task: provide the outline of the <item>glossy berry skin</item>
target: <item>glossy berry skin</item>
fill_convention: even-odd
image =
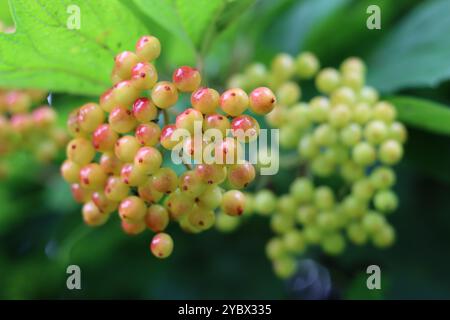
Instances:
[[[82,209],[82,213],[83,219],[86,224],[90,226],[98,226],[102,225],[108,220],[109,216],[110,215],[104,214],[102,214],[92,201],[88,201],[90,202],[85,203]]]
[[[160,142],[163,147],[168,150],[172,150],[179,142],[179,140],[172,140],[172,136],[176,130],[176,125],[167,125],[162,129],[160,137]]]
[[[82,138],[77,138],[70,141],[67,146],[66,150],[67,158],[81,166],[85,165],[91,162],[95,155],[95,150],[90,141],[86,139]]]
[[[318,74],[315,81],[316,86],[319,91],[326,94],[330,93],[338,87],[341,81],[341,77],[338,71],[332,68],[326,68],[321,71]]]
[[[171,237],[171,236],[166,233],[157,233],[153,238],[150,245],[150,249],[153,255],[159,259],[163,259],[168,257],[172,254],[173,250],[173,241]]]
[[[198,89],[200,85],[201,81],[201,77],[200,73],[197,69],[187,66],[183,66],[178,68],[173,72],[172,79],[173,82],[179,91],[184,92],[192,92]]]
[[[195,206],[193,210],[192,210],[188,213],[187,217],[191,225],[202,231],[209,229],[214,225],[215,221],[215,216],[214,211],[206,208]]]
[[[150,62],[154,60],[159,57],[161,50],[161,46],[160,42],[157,37],[146,35],[148,36],[143,36],[137,41],[135,49],[136,49],[136,53],[139,59],[144,62]]]
[[[147,211],[147,208],[143,200],[138,197],[134,196],[129,196],[121,201],[118,210],[120,218],[125,221],[129,223],[135,223],[143,221],[144,218]]]
[[[376,152],[374,147],[368,143],[364,142],[360,142],[353,148],[352,153],[352,158],[355,162],[356,163],[360,165],[365,166],[369,165],[375,162],[376,158]]]
[[[293,58],[289,54],[283,53],[279,53],[281,54],[276,55],[272,61],[271,68],[272,72],[277,79],[281,81],[287,80],[293,76],[295,72],[295,63]]]
[[[176,174],[173,170],[169,168],[164,167],[162,168],[161,168],[153,175],[152,180],[152,184],[154,188],[158,191],[162,193],[166,193],[168,194],[174,192],[178,184],[178,178]]]
[[[121,177],[115,176],[110,176],[107,180],[104,190],[105,197],[111,201],[115,201],[117,202],[122,200],[128,196],[130,189],[128,185],[123,182]]]
[[[104,113],[98,104],[92,103],[88,103],[81,107],[78,112],[78,122],[82,130],[89,133],[94,131],[104,120]]]
[[[200,207],[211,209],[213,210],[219,207],[221,203],[222,199],[222,192],[221,188],[215,185],[211,185],[213,186],[208,186],[205,190],[200,196],[195,199],[196,204]]]
[[[295,62],[296,72],[299,77],[303,79],[307,79],[311,78],[317,73],[320,68],[320,64],[316,56],[309,52],[304,52],[299,54],[296,58]]]
[[[227,117],[221,114],[209,114],[211,115],[206,115],[203,122],[203,130],[206,131],[210,129],[215,129],[219,130],[222,135],[222,137],[226,137],[227,131],[231,128],[231,124]]]
[[[138,186],[138,193],[140,197],[144,200],[149,203],[157,203],[162,198],[164,194],[156,190],[153,185],[152,177],[148,177],[143,183]]]
[[[184,215],[191,211],[194,205],[194,199],[185,193],[178,190],[168,196],[167,200],[166,205],[170,214],[170,216],[173,220],[177,220]]]
[[[226,180],[227,174],[227,170],[225,166],[217,164],[198,164],[195,170],[197,175],[198,175],[203,182],[210,185],[213,184],[219,184]]]
[[[139,62],[139,59],[135,53],[130,51],[124,51],[115,56],[115,65],[113,71],[113,73],[118,75],[119,78],[123,80],[128,79],[131,77],[131,71],[134,66]]]
[[[118,140],[117,141],[115,145],[115,154],[118,159],[123,162],[128,163],[133,162],[135,156],[140,147],[141,147],[138,141],[134,136],[130,136],[126,135],[127,136],[123,136]]]
[[[375,209],[379,210],[379,211],[388,213],[392,212],[396,210],[398,206],[398,199],[396,195],[393,191],[389,190],[382,190],[378,192],[377,192],[374,198],[374,203]]]
[[[100,159],[99,163],[102,168],[103,171],[108,175],[119,174],[122,166],[124,164],[111,152],[105,152],[107,153],[103,153]]]
[[[120,174],[122,180],[126,185],[134,187],[138,186],[146,181],[147,177],[146,173],[143,169],[138,167],[131,163],[127,163],[122,166]]]
[[[119,82],[113,86],[112,90],[112,94],[114,98],[120,105],[127,106],[131,105],[138,96],[139,94],[139,89],[135,86],[133,81],[129,80],[125,80]]]
[[[203,121],[203,116],[201,112],[197,110],[192,108],[188,108],[181,113],[176,117],[176,125],[177,129],[184,129],[188,131],[192,134],[194,133],[194,128],[196,124],[201,130]]]
[[[85,203],[91,200],[92,191],[86,189],[81,187],[81,185],[77,183],[75,183],[71,185],[71,192],[74,200],[78,203]]]
[[[169,108],[174,105],[175,105],[178,100],[178,91],[174,84],[170,82],[166,81],[162,81],[157,83],[156,83],[152,90],[151,94],[151,98],[154,103],[157,107],[161,109],[165,109]]]
[[[198,110],[203,114],[211,114],[215,113],[217,108],[219,105],[219,101],[220,97],[219,93],[215,90],[211,88],[202,87],[192,93],[191,98],[191,103],[194,109]]]
[[[145,217],[145,223],[148,228],[154,232],[161,232],[165,230],[169,223],[169,214],[166,208],[160,205],[156,204],[152,205],[148,208],[147,213]]]
[[[392,139],[386,141],[380,146],[379,153],[379,157],[381,161],[382,162],[386,164],[391,165],[398,163],[401,159],[403,155],[403,148],[401,144],[397,141]]]
[[[200,176],[196,174],[195,170],[190,170],[185,172],[180,176],[179,181],[179,188],[180,190],[188,195],[193,198],[200,196],[206,189],[206,185],[202,180]]]
[[[152,64],[145,62],[141,62],[136,64],[133,68],[131,72],[131,77],[133,85],[137,88],[141,90],[148,90],[153,88],[156,83],[158,79],[158,75],[156,69]]]
[[[135,136],[139,143],[143,146],[154,146],[158,143],[160,139],[161,131],[160,127],[155,123],[153,122],[149,122],[151,123],[141,124],[136,128],[135,132]]]
[[[76,163],[72,161],[68,160],[65,160],[61,166],[60,170],[63,177],[66,182],[71,183],[77,183],[79,182],[79,178],[80,166]]]
[[[31,114],[33,122],[37,127],[42,128],[47,128],[54,123],[55,123],[57,116],[55,110],[48,106],[42,106],[33,110],[32,114]],[[99,111],[102,111],[101,108],[96,105],[97,106]],[[95,119],[91,119],[90,120],[91,122],[95,121]],[[80,111],[84,109],[82,108],[81,107]],[[87,123],[83,123],[84,126]],[[91,113],[91,118],[92,118],[92,114]]]
[[[92,135],[92,143],[96,151],[107,152],[113,150],[116,143],[118,139],[118,134],[112,129],[110,125],[106,124],[100,124],[95,130]]]
[[[237,138],[238,141],[247,142],[253,141],[257,139],[260,129],[258,121],[254,118],[248,115],[242,115],[234,118],[231,123],[231,131],[233,136]]]
[[[388,128],[384,122],[379,120],[374,120],[367,123],[364,130],[364,136],[368,142],[372,143],[373,144],[379,144],[385,140],[388,136]]]
[[[112,129],[118,133],[124,134],[129,132],[133,130],[137,124],[137,122],[133,115],[132,111],[119,106],[114,108],[109,115],[108,121]]]
[[[239,216],[243,214],[244,213],[245,205],[246,202],[245,195],[241,192],[237,190],[231,190],[229,191],[228,191],[223,195],[221,207],[224,212],[225,213],[231,216]]]
[[[146,227],[145,222],[129,223],[124,220],[122,220],[121,223],[121,227],[124,233],[131,236],[137,235],[145,231]]]
[[[95,191],[92,195],[91,199],[100,211],[100,212],[104,214],[108,214],[116,210],[118,206],[118,202],[109,200],[102,191]]]
[[[157,115],[157,109],[153,103],[152,101],[147,98],[139,98],[134,102],[133,106],[132,111],[134,117],[138,122],[142,123],[146,123],[151,121],[152,120],[156,119]]]
[[[141,147],[136,154],[134,161],[134,166],[139,170],[143,172],[148,175],[154,173],[161,167],[162,161],[162,156],[160,152],[156,148],[150,147]]]
[[[227,137],[222,141],[215,144],[214,153],[215,160],[217,164],[224,164],[229,165],[237,163],[237,159],[242,159],[243,155],[243,150],[241,144],[233,138]]]
[[[249,183],[250,183],[254,180],[256,175],[254,166],[250,163],[247,162],[243,164],[237,164],[233,165],[228,168],[228,180],[232,187],[237,189],[241,189],[247,187]]]
[[[249,99],[246,93],[242,89],[238,88],[234,88],[226,91],[220,96],[220,106],[223,111],[227,114],[231,116],[237,116],[243,113],[247,108],[249,104]]]
[[[278,100],[279,104],[283,105],[290,106],[300,101],[301,95],[301,89],[299,85],[295,82],[291,81],[288,81],[279,86],[277,90],[276,91],[276,96]]]
[[[80,185],[84,188],[91,190],[95,190],[102,189],[106,181],[107,177],[105,173],[102,169],[100,165],[96,163],[90,163],[81,168],[79,176]]]
[[[77,109],[73,111],[68,115],[67,126],[68,132],[71,137],[84,137],[87,135],[81,129],[80,125],[79,124],[78,117],[79,109]]]
[[[106,112],[111,112],[113,108],[119,106],[118,104],[119,104],[113,93],[113,92],[112,88],[106,91],[100,96],[99,103],[101,108]]]

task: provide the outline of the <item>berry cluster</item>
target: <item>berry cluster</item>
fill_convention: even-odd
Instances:
[[[111,213],[118,210],[123,231],[129,235],[139,234],[148,228],[155,233],[150,245],[151,252],[158,258],[167,258],[173,250],[173,239],[165,231],[171,220],[176,222],[187,232],[197,233],[211,228],[216,221],[216,209],[234,217],[242,214],[246,206],[246,196],[239,190],[245,187],[255,179],[255,169],[252,164],[242,160],[242,145],[256,138],[259,133],[259,124],[252,116],[243,113],[248,107],[256,114],[266,115],[275,107],[275,95],[268,89],[263,87],[253,90],[250,95],[238,88],[233,88],[220,94],[212,88],[201,87],[202,77],[197,69],[186,66],[179,67],[173,73],[171,81],[159,81],[157,70],[153,62],[160,55],[161,47],[159,40],[152,36],[143,36],[137,42],[135,52],[125,51],[117,55],[111,77],[113,86],[100,97],[99,103],[87,103],[71,113],[68,120],[68,129],[74,139],[67,144],[67,159],[61,167],[62,177],[71,184],[74,198],[83,205],[82,213],[85,223],[92,226],[101,225],[107,221]],[[182,161],[188,169],[179,175],[171,165],[163,161],[164,153],[186,155],[192,161]],[[190,93],[190,101],[192,106],[179,113],[172,124],[169,111],[175,112],[174,107],[182,93]],[[213,161],[207,164],[203,150],[211,150]],[[231,190],[226,191],[220,184],[224,184]],[[186,135],[181,140],[180,132]],[[218,132],[223,138],[217,138]],[[195,131],[199,125],[200,132]]]
[[[34,155],[36,159],[42,162],[47,162],[51,160],[56,156],[58,149],[64,146],[66,142],[66,135],[64,131],[56,126],[56,113],[50,106],[44,105],[35,108],[31,108],[35,105],[42,102],[46,98],[46,93],[38,90],[8,90],[0,89],[0,166],[2,166],[2,174],[7,174],[7,168],[9,159],[8,155],[21,151],[30,152]]]
[[[370,241],[379,248],[390,246],[395,241],[395,231],[386,219],[386,215],[396,210],[399,200],[392,189],[397,177],[391,167],[399,162],[403,155],[403,145],[407,138],[407,131],[403,124],[396,120],[396,108],[388,102],[380,101],[376,89],[365,85],[366,67],[360,59],[352,57],[344,60],[339,69],[329,68],[320,69],[320,63],[313,54],[306,52],[298,55],[295,59],[288,54],[279,54],[273,60],[270,72],[261,64],[254,64],[247,68],[245,73],[231,78],[230,83],[248,88],[261,85],[268,85],[275,90],[278,102],[273,111],[265,117],[271,126],[280,128],[280,145],[288,150],[297,148],[300,158],[296,165],[300,169],[301,177],[296,178],[290,186],[290,192],[277,198],[270,190],[261,190],[254,197],[255,211],[261,214],[271,215],[271,227],[277,235],[267,243],[266,251],[273,264],[276,274],[282,277],[289,277],[296,271],[295,256],[303,254],[309,245],[320,245],[323,251],[331,255],[340,254],[345,248],[347,239],[354,244],[362,245]],[[321,94],[306,102],[301,102],[301,89],[294,77],[301,79],[314,79],[316,88]]]

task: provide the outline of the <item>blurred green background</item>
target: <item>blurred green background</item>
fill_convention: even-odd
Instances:
[[[385,298],[450,298],[450,133],[450,0],[417,1],[411,0],[386,1],[364,0],[261,0],[168,1],[164,0],[84,0],[58,1],[10,0],[18,32],[12,35],[0,34],[0,87],[41,87],[52,92],[52,104],[60,113],[61,126],[71,109],[93,99],[107,87],[114,54],[121,50],[131,49],[139,35],[152,33],[161,39],[163,50],[158,66],[164,77],[176,66],[202,64],[210,84],[220,88],[228,77],[253,61],[268,62],[279,51],[295,54],[302,50],[310,50],[318,56],[323,66],[337,66],[345,57],[357,55],[367,61],[369,82],[397,103],[401,120],[408,126],[409,138],[402,163],[397,166],[398,182],[396,189],[401,202],[399,210],[389,217],[397,231],[397,243],[387,250],[350,246],[341,257],[328,257],[312,249],[305,254],[304,269],[293,280],[283,281],[276,278],[264,253],[264,247],[271,234],[267,220],[262,217],[247,219],[235,233],[222,234],[213,230],[199,235],[186,234],[172,227],[176,248],[172,257],[165,261],[157,261],[148,251],[149,233],[130,238],[120,231],[118,217],[97,229],[90,229],[82,223],[79,206],[72,200],[69,187],[59,176],[59,164],[64,154],[50,167],[39,166],[25,154],[17,154],[10,161],[14,170],[8,178],[0,181],[0,299],[43,298],[143,298],[156,299],[271,298]],[[382,273],[382,290],[369,291],[366,287],[366,267],[371,264],[380,265]],[[71,264],[79,265],[82,272],[82,291],[66,289],[66,267]],[[366,28],[367,8],[371,3],[381,6],[382,30],[370,30]],[[65,25],[68,4],[78,4],[81,9],[81,30],[68,30]],[[275,193],[285,193],[292,173],[282,172],[272,179]],[[7,24],[13,23],[7,0],[0,0],[0,19]],[[308,97],[308,83],[304,88]]]

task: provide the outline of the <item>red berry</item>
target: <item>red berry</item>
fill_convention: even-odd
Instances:
[[[250,108],[254,113],[264,115],[268,113],[274,109],[276,101],[276,98],[273,92],[269,88],[265,87],[260,87],[253,90],[250,95]]]
[[[140,60],[150,62],[154,60],[159,57],[161,50],[161,46],[160,42],[156,37],[150,36],[143,36],[137,41],[136,46],[136,53]]]
[[[191,98],[191,103],[194,108],[204,114],[211,114],[215,112],[219,104],[219,100],[220,98],[219,93],[215,90],[211,88],[202,87],[192,93]]]
[[[243,113],[247,109],[249,102],[248,96],[242,89],[238,88],[234,88],[226,91],[220,96],[220,105],[223,111],[227,114],[233,116],[237,116]]]
[[[159,142],[161,134],[161,130],[160,127],[155,123],[151,122],[146,124],[141,124],[136,128],[135,135],[140,144],[144,146],[154,146]]]
[[[133,107],[133,114],[137,121],[144,123],[150,122],[152,120],[156,119],[157,115],[157,109],[153,103],[152,101],[147,98],[139,98],[134,102]]]
[[[142,90],[148,90],[152,88],[156,83],[158,79],[158,75],[156,69],[152,64],[146,62],[142,62],[137,64],[132,68],[131,77],[133,82],[136,87]]]
[[[122,230],[127,234],[132,236],[135,235],[142,233],[146,228],[146,226],[144,222],[129,223],[124,220],[122,220],[121,223]]]
[[[117,74],[120,78],[126,80],[126,79],[130,79],[131,75],[131,71],[134,65],[135,66],[139,61],[139,60],[137,56],[134,52],[129,51],[125,51],[115,56],[115,65],[113,71],[113,73]]]
[[[176,130],[176,125],[167,125],[162,129],[160,137],[160,142],[163,147],[168,150],[172,150],[179,142],[179,140],[172,140],[172,136]]]
[[[80,173],[79,180],[82,187],[91,190],[95,190],[102,189],[105,183],[107,178],[106,173],[102,169],[100,165],[96,163],[90,163],[81,168]]]
[[[194,68],[187,66],[182,66],[175,70],[172,77],[173,82],[179,91],[184,92],[191,92],[196,90],[199,86],[201,82],[201,76],[198,70]]]
[[[110,125],[106,124],[102,124],[92,133],[92,142],[95,149],[102,152],[112,151],[118,138],[118,134],[112,129]]]
[[[206,131],[210,129],[216,129],[220,131],[222,135],[222,138],[227,136],[227,130],[231,128],[231,126],[230,122],[227,117],[221,114],[211,114],[205,116],[203,124],[203,130]]]
[[[242,115],[233,119],[231,123],[231,128],[233,136],[237,138],[240,141],[245,142],[254,141],[258,137],[260,129],[259,125],[256,119],[248,115]]]
[[[149,207],[145,218],[145,222],[148,228],[155,232],[162,232],[168,226],[169,222],[169,214],[167,210],[167,209],[160,205],[155,204]]]
[[[108,121],[112,129],[118,133],[127,133],[133,130],[137,124],[136,120],[133,116],[132,111],[122,107],[116,107],[110,112]]]
[[[176,117],[176,125],[177,129],[183,129],[188,130],[192,135],[194,132],[194,130],[196,123],[199,128],[201,131],[203,119],[203,116],[201,112],[197,110],[192,108],[188,108],[181,113]]]

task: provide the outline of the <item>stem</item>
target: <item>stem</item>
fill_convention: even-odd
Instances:
[[[192,166],[191,165],[187,163],[183,163],[183,164],[187,170],[192,170]]]
[[[165,109],[164,108],[162,112],[163,112],[164,125],[167,126],[169,124],[170,120],[169,114],[167,110]]]

